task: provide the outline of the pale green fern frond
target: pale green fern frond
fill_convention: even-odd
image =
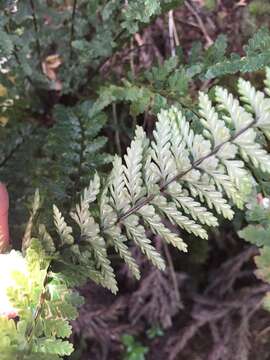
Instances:
[[[127,153],[124,158],[126,165],[123,169],[124,175],[125,175],[124,180],[127,191],[127,195],[130,202],[133,206],[144,194],[143,192],[142,181],[142,175],[141,171],[142,165],[143,150],[142,141],[137,137],[131,144],[127,151]]]
[[[265,87],[265,91],[268,96],[270,95],[270,67],[266,67],[266,77],[264,81]]]
[[[164,270],[165,268],[165,263],[163,259],[159,253],[151,243],[150,239],[148,239],[145,230],[143,226],[139,224],[139,217],[133,214],[123,221],[126,231],[128,238],[134,241],[135,243],[152,263],[159,269]]]
[[[233,143],[237,145],[243,159],[247,162],[251,162],[255,167],[259,168],[263,171],[270,172],[270,158],[266,151],[262,148],[260,144],[256,142],[256,130],[251,128],[251,126],[255,128],[258,120],[252,117],[252,114],[246,111],[240,104],[238,100],[234,98],[232,94],[229,94],[227,90],[218,87],[216,91],[216,96],[219,103],[221,109],[225,111],[224,119],[231,123],[235,130],[240,133],[237,138],[233,139]],[[254,99],[254,95],[252,98]]]
[[[179,209],[178,210],[174,202],[170,201],[171,202],[167,201],[166,200],[163,196],[156,196],[152,203],[161,211],[163,215],[167,217],[170,222],[178,226],[189,233],[191,233],[202,238],[207,239],[207,233],[205,229],[199,224],[197,223],[193,220],[182,214]]]
[[[197,201],[192,197],[190,197],[188,192],[184,189],[177,183],[173,183],[168,186],[168,190],[165,192],[170,195],[178,209],[178,210],[182,208],[185,213],[193,218],[195,222],[199,221],[202,225],[203,224],[210,226],[217,226],[218,222],[215,216]]]
[[[243,79],[239,79],[238,86],[239,92],[242,96],[242,100],[248,105],[248,110],[255,114],[256,118],[256,126],[263,131],[264,134],[270,139],[270,99],[265,97],[265,95],[262,91],[258,91],[252,86],[250,82]]]
[[[81,198],[80,204],[77,205],[75,211],[71,213],[72,218],[73,218],[80,228],[82,241],[89,245],[91,249],[98,268],[100,270],[103,280],[103,285],[109,288],[113,293],[117,293],[117,286],[113,269],[112,268],[107,254],[105,242],[103,237],[101,236],[99,224],[95,221],[91,214],[89,210],[89,204],[95,200],[100,188],[100,180],[98,175],[96,174],[94,178],[90,183],[89,187],[83,191],[83,194]]]
[[[155,235],[182,251],[187,251],[184,231],[207,239],[207,230],[203,226],[213,227],[218,225],[217,214],[232,220],[234,204],[242,209],[254,181],[250,169],[259,168],[266,172],[270,172],[270,156],[259,142],[259,132],[263,137],[264,131],[270,124],[268,105],[269,99],[263,94],[257,91],[247,82],[239,80],[240,100],[221,87],[215,89],[215,100],[211,101],[206,94],[200,93],[199,98],[200,130],[195,130],[182,112],[174,106],[167,110],[163,110],[158,114],[156,126],[151,141],[147,138],[143,128],[137,127],[134,138],[123,160],[119,157],[115,157],[112,171],[100,196],[100,182],[97,174],[83,194],[80,203],[72,213],[72,217],[80,227],[81,233],[77,246],[80,252],[88,242],[97,265],[96,270],[100,271],[103,284],[116,292],[116,283],[113,270],[108,259],[107,247],[112,245],[121,258],[125,261],[136,278],[139,278],[139,269],[129,250],[128,243],[133,241],[154,265],[161,269],[165,268],[165,263],[151,239]],[[90,203],[97,203],[99,210],[99,216],[89,208]],[[57,226],[61,228],[62,219]]]
[[[105,189],[102,194],[100,204],[100,211],[101,227],[105,236],[111,241],[113,246],[115,250],[124,261],[128,265],[129,269],[136,279],[140,279],[140,272],[139,268],[129,249],[127,245],[127,238],[121,231],[120,227],[114,225],[117,219],[116,215],[111,205],[109,205],[109,199],[107,195],[107,189]],[[110,231],[106,231],[109,227]]]

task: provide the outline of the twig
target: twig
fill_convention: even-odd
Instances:
[[[176,54],[175,46],[174,35],[174,25],[173,14],[173,10],[170,10],[168,15],[169,17],[168,21],[169,33],[169,38],[171,51],[171,55],[173,58]]]
[[[201,18],[197,12],[193,7],[188,1],[185,1],[185,4],[188,9],[193,15],[196,18],[198,25],[206,40],[206,47],[208,47],[212,45],[213,44],[213,40],[212,39],[208,33]]]
[[[173,25],[173,30],[175,43],[178,48],[180,46],[180,42],[179,37],[177,31],[176,25],[175,24],[174,17],[172,17]]]
[[[140,48],[141,48],[146,45],[145,41],[144,40],[139,33],[135,33],[134,38],[139,47]],[[144,64],[147,64],[148,58],[147,53],[143,51],[141,55],[142,59]],[[150,41],[152,47],[153,46],[155,45],[151,42]]]
[[[268,326],[262,330],[256,335],[256,339],[257,341],[267,334],[268,333],[270,332],[270,326]]]
[[[180,43],[177,31],[175,24],[173,10],[170,10],[169,13],[169,36],[171,48],[171,55],[174,56],[176,55],[175,44],[178,48],[180,45]]]
[[[186,25],[191,26],[197,29],[200,29],[199,25],[191,21],[180,19],[175,20],[178,22],[176,23],[180,23]]]
[[[177,302],[180,308],[181,304],[181,298],[178,285],[175,271],[172,258],[167,244],[166,242],[163,242],[164,251],[168,262],[169,268],[170,273],[174,288]]]

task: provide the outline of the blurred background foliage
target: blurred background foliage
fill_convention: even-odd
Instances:
[[[68,214],[79,194],[96,170],[106,174],[110,168],[113,154],[123,155],[138,123],[151,135],[157,112],[176,103],[183,110],[190,121],[199,122],[196,107],[197,90],[208,90],[216,84],[224,85],[235,92],[235,78],[240,74],[253,82],[259,88],[263,88],[264,68],[270,64],[270,6],[268,0],[196,0],[192,1],[172,0],[141,0],[133,1],[111,0],[48,0],[22,1],[10,0],[0,2],[0,179],[7,184],[11,198],[11,233],[15,247],[20,247],[19,242],[35,189],[39,187],[43,203],[39,217],[50,227],[52,202]],[[267,360],[270,355],[269,335],[270,315],[260,308],[269,286],[254,277],[254,255],[259,269],[259,277],[269,281],[269,209],[262,200],[270,196],[270,180],[262,174],[256,173],[258,180],[251,197],[248,213],[238,212],[233,222],[223,221],[222,226],[211,233],[209,242],[188,236],[187,241],[190,251],[187,256],[166,248],[162,249],[169,264],[168,270],[163,274],[154,269],[133,249],[136,258],[143,270],[143,280],[138,284],[129,278],[126,267],[120,266],[118,257],[112,259],[118,269],[121,292],[116,298],[91,283],[81,290],[87,301],[74,325],[73,341],[77,347],[72,359],[185,359],[241,360],[250,359]],[[240,238],[257,245],[261,250],[249,245]],[[202,328],[212,334],[206,340]],[[157,238],[156,246],[161,247]]]

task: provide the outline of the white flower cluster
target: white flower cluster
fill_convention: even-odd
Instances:
[[[5,254],[0,254],[0,316],[5,316],[11,318],[17,316],[17,310],[11,304],[7,295],[7,289],[15,285],[15,282],[13,276],[15,272],[19,272],[25,275],[29,274],[28,273],[26,260],[25,259],[20,252],[13,250],[9,253]]]

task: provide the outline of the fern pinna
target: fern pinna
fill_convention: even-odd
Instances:
[[[128,247],[129,240],[134,242],[154,265],[160,269],[166,268],[164,260],[149,238],[150,233],[156,234],[181,251],[187,251],[184,235],[184,231],[207,239],[207,228],[218,225],[217,214],[231,220],[233,216],[232,204],[242,209],[255,180],[252,175],[253,169],[259,169],[263,172],[270,173],[270,156],[260,143],[263,136],[269,137],[270,120],[269,99],[263,92],[255,90],[247,80],[239,79],[238,86],[241,102],[221,86],[216,88],[214,102],[204,93],[199,94],[200,125],[196,132],[176,105],[159,113],[152,140],[147,137],[142,127],[137,127],[135,136],[123,159],[115,155],[112,170],[108,178],[104,180],[96,173],[87,188],[83,191],[79,202],[71,212],[71,227],[67,222],[57,207],[53,207],[55,225],[59,240],[55,242],[44,225],[40,223],[33,240],[31,235],[33,220],[39,203],[37,194],[32,213],[23,242],[28,266],[36,268],[34,284],[35,288],[34,297],[29,296],[29,306],[18,299],[18,289],[15,285],[8,293],[10,301],[18,309],[19,321],[16,328],[12,320],[1,319],[0,327],[6,336],[0,344],[1,353],[8,360],[16,353],[23,359],[57,359],[71,352],[72,348],[65,340],[69,335],[68,320],[76,315],[75,304],[80,304],[80,298],[68,289],[82,283],[89,278],[117,293],[117,281],[106,250],[110,246],[114,248],[136,278],[140,278],[140,270]],[[15,272],[14,279],[23,284],[30,280]],[[34,289],[26,283],[25,288],[30,292]],[[266,84],[268,93],[269,78]],[[173,226],[167,227],[168,221]]]

